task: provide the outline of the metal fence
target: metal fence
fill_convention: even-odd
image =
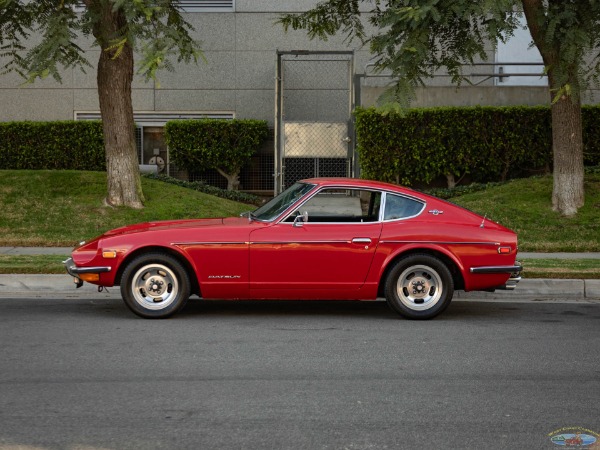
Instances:
[[[353,108],[353,52],[337,52],[297,51],[297,52],[277,52],[275,148],[276,191],[280,192],[299,179],[316,177],[351,176],[353,167],[354,147],[351,137],[351,112]]]

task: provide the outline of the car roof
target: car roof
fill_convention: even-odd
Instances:
[[[377,189],[387,190],[411,193],[415,192],[409,188],[389,183],[370,180],[352,178],[336,177],[320,177],[318,178],[313,178],[301,180],[302,182],[319,185],[320,186],[334,186],[357,187]]]

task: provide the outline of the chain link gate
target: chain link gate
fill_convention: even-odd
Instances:
[[[351,51],[330,52],[312,51],[278,51],[276,70],[275,141],[275,194],[279,193],[300,179],[315,177],[345,177],[353,175],[355,156],[351,115],[354,106],[353,89],[354,55]]]

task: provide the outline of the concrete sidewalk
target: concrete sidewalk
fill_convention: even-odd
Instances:
[[[33,255],[70,255],[73,249],[72,247],[0,247],[0,255],[24,255],[28,256]]]

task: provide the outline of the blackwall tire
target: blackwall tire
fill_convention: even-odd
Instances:
[[[148,253],[135,258],[126,266],[121,279],[120,286],[122,298],[130,310],[141,317],[158,319],[170,317],[184,307],[190,295],[191,285],[187,271],[179,261],[170,255],[161,253]]]
[[[385,294],[387,302],[392,309],[402,316],[411,319],[431,319],[445,310],[451,302],[454,291],[454,285],[452,276],[447,266],[440,260],[433,256],[425,254],[414,254],[398,260],[391,269],[387,277],[385,285]]]

